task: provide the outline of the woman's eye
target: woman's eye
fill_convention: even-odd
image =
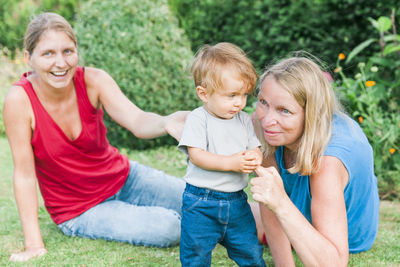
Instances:
[[[64,52],[67,54],[70,54],[74,51],[70,49],[66,49]]]
[[[263,105],[267,105],[267,103],[264,99],[260,99],[259,102]]]
[[[285,114],[290,114],[291,112],[290,111],[286,109],[282,109],[282,112]]]
[[[43,53],[44,56],[50,56],[51,54],[52,53],[48,51],[48,52]]]

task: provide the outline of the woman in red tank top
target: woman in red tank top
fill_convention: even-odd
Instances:
[[[14,183],[15,195],[25,239],[25,251],[10,256],[10,261],[24,261],[46,253],[38,222],[38,203],[36,185],[37,179],[47,209],[53,220],[65,234],[96,238],[112,239],[108,235],[92,234],[99,226],[94,224],[105,217],[115,219],[119,216],[109,213],[117,210],[125,216],[129,215],[121,205],[116,208],[116,204],[121,202],[137,217],[141,217],[142,221],[133,221],[128,224],[151,224],[153,210],[157,211],[156,216],[174,217],[177,222],[171,223],[172,227],[179,229],[181,193],[185,184],[180,179],[172,178],[128,160],[109,144],[103,122],[103,108],[119,124],[126,128],[139,138],[154,138],[168,133],[179,140],[187,112],[177,112],[168,116],[164,116],[142,111],[123,94],[114,80],[105,72],[99,69],[78,67],[78,57],[77,40],[69,23],[62,17],[53,13],[42,13],[31,21],[26,31],[24,56],[32,71],[25,74],[10,90],[5,99],[3,114],[7,135],[12,152],[14,164]],[[180,236],[168,237],[172,240],[159,244],[155,241],[146,239],[149,234],[125,232],[114,240],[146,245],[167,246],[176,243]],[[160,189],[158,201],[154,209],[147,209],[138,215],[138,205],[151,206],[148,195],[154,196],[153,192],[148,192],[156,184],[173,184],[173,188]],[[160,181],[144,177],[151,185],[137,186],[138,181],[148,174],[164,179]],[[90,229],[81,229],[83,219]],[[108,233],[115,231],[112,227],[101,231]],[[152,203],[157,202],[157,196],[151,199]],[[133,235],[132,239],[124,239],[129,235]],[[73,232],[74,228],[79,228],[77,232]],[[132,229],[135,225],[127,225]],[[133,180],[136,184],[134,189]]]

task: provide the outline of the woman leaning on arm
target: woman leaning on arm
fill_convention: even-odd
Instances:
[[[356,253],[370,249],[377,234],[379,215],[379,199],[376,179],[373,166],[373,151],[365,135],[357,123],[341,111],[330,84],[317,64],[308,58],[294,57],[282,61],[267,69],[261,77],[260,86],[256,108],[256,128],[263,145],[265,157],[262,166],[256,170],[258,177],[251,179],[251,190],[254,198],[259,204],[263,228],[276,266],[294,266],[294,260],[291,252],[293,248],[305,266],[347,266],[349,253]]]
[[[76,37],[69,23],[62,17],[54,13],[42,13],[33,19],[28,26],[25,36],[25,58],[32,71],[24,74],[21,78],[9,91],[6,97],[3,113],[7,136],[11,148],[14,164],[14,192],[24,234],[25,250],[11,255],[10,261],[24,261],[47,253],[40,231],[38,219],[38,203],[36,187],[36,180],[38,182],[45,206],[52,219],[65,235],[126,242],[136,245],[164,247],[178,244],[180,237],[181,203],[185,183],[179,179],[130,160],[109,144],[103,119],[104,110],[114,120],[140,138],[153,138],[167,133],[179,139],[187,112],[177,112],[167,116],[142,111],[123,94],[115,81],[104,71],[100,69],[78,66],[78,50]]]

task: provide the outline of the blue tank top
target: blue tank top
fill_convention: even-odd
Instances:
[[[324,155],[336,157],[341,161],[348,171],[349,179],[344,191],[344,195],[347,213],[349,252],[356,253],[370,249],[376,237],[379,219],[379,198],[377,184],[377,179],[374,173],[373,151],[364,133],[357,123],[346,115],[335,115],[333,120],[332,135],[325,151]],[[309,176],[301,176],[299,173],[291,174],[284,168],[283,153],[283,146],[277,148],[275,153],[276,159],[286,192],[295,205],[311,224],[311,197],[309,183]]]

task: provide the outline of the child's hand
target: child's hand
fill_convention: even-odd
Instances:
[[[261,165],[262,161],[262,155],[260,151],[248,150],[249,151],[245,151],[246,157],[247,155],[248,160],[254,160],[256,162],[257,166]]]
[[[249,150],[250,151],[243,151],[232,155],[231,158],[230,162],[232,167],[231,166],[232,171],[246,173],[248,174],[252,172],[260,165],[261,161],[261,159],[257,153],[253,151]]]

